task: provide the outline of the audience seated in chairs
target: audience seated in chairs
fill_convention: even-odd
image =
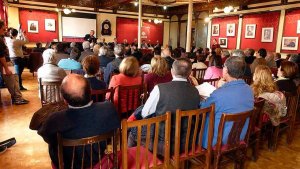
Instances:
[[[37,42],[36,45],[37,46],[32,49],[32,52],[38,52],[43,53],[45,49],[46,48],[42,47],[42,43],[41,42]]]
[[[156,85],[162,83],[170,82],[172,80],[172,76],[170,71],[169,73],[168,66],[166,60],[161,57],[157,56],[156,56],[151,59],[151,69],[149,73],[144,75],[144,81],[147,87],[147,92],[150,93],[154,87]]]
[[[96,90],[106,89],[106,83],[101,80],[100,81],[97,77],[98,72],[99,74],[99,61],[97,56],[93,55],[89,55],[84,58],[82,62],[83,68],[83,70],[87,73],[84,76],[89,82],[91,86],[91,89]]]
[[[218,128],[222,114],[223,113],[234,114],[247,111],[252,110],[254,105],[254,96],[252,90],[249,85],[246,84],[244,80],[241,79],[244,73],[245,64],[244,58],[235,56],[228,58],[225,62],[223,70],[223,76],[225,83],[211,94],[206,100],[200,103],[201,108],[207,107],[214,103],[216,108],[215,115],[215,123],[213,139],[213,147],[217,142],[218,132]],[[229,132],[232,127],[232,123],[225,123],[223,138],[222,142],[227,143]],[[203,138],[204,142],[203,146],[207,148],[207,142],[208,132],[206,128]],[[241,139],[245,137],[249,120],[247,120],[246,124],[242,130]],[[204,125],[208,128],[208,124]]]
[[[113,88],[117,90],[115,90],[114,99],[114,103],[117,108],[120,104],[121,105],[121,110],[118,110],[119,113],[125,113],[127,109],[127,105],[125,104],[130,97],[125,94],[127,93],[121,93],[121,95],[119,95],[119,86],[127,86],[142,85],[142,78],[140,73],[139,64],[136,58],[130,56],[123,59],[120,65],[120,74],[112,76],[110,83],[108,88]],[[119,102],[119,97],[121,97],[122,102],[120,103]],[[109,99],[109,95],[107,95],[107,99]],[[137,107],[139,106],[135,106],[133,107]]]
[[[187,79],[191,72],[192,65],[189,59],[185,58],[181,58],[174,61],[171,72],[173,77],[173,81],[156,85],[152,91],[149,97],[141,111],[139,115],[135,114],[137,119],[141,118],[148,118],[152,116],[158,116],[166,114],[167,111],[171,111],[174,117],[177,109],[188,110],[197,109],[200,101],[200,97],[196,88],[187,82]],[[158,154],[164,155],[163,149],[164,143],[164,134],[163,130],[165,125],[161,125],[158,130],[159,130],[158,150]],[[172,118],[171,129],[171,139],[170,143],[171,147],[171,154],[174,154],[175,140],[175,119],[176,118]],[[132,131],[129,135],[128,142],[129,147],[135,146],[136,142],[136,133]],[[182,119],[182,127],[181,134],[182,138],[186,138],[187,124],[187,119]],[[182,139],[182,142],[180,144],[180,150],[183,151],[185,144],[185,139]]]
[[[71,56],[68,54],[67,53],[67,48],[66,44],[65,44],[61,42],[60,42],[56,44],[57,48],[57,52],[56,54],[57,62],[58,64],[60,60],[63,59],[67,59]]]
[[[298,72],[298,65],[295,63],[288,61],[283,61],[278,69],[278,73],[277,74],[278,78],[276,82],[277,85],[280,91],[290,92],[291,93],[295,93],[296,95],[297,89],[295,82],[293,80],[296,76]]]
[[[81,64],[78,62],[76,60],[79,51],[75,51],[79,49],[75,48],[73,48],[70,54],[70,57],[66,59],[61,59],[58,63],[58,65],[59,67],[64,69],[65,70],[76,70],[81,69]]]
[[[42,78],[43,81],[62,81],[62,79],[66,76],[66,72],[61,68],[57,66],[57,61],[56,54],[55,50],[51,49],[48,49],[44,51],[43,56],[44,62],[43,66],[38,69],[38,78]]]
[[[110,57],[108,54],[108,48],[106,46],[102,46],[99,50],[99,55],[98,53],[99,58],[101,71],[104,72],[105,69],[108,63],[110,63],[113,59],[114,61],[114,57]]]
[[[81,52],[80,58],[79,56],[78,62],[81,62],[85,57],[90,55],[94,55],[93,51],[90,49],[90,42],[86,41],[85,40],[82,44],[83,50],[85,51]]]
[[[45,142],[49,143],[49,152],[52,162],[57,169],[58,167],[58,160],[57,135],[58,131],[65,139],[79,139],[104,134],[113,131],[118,128],[120,128],[120,121],[117,113],[112,103],[108,102],[94,103],[91,100],[91,90],[88,81],[82,76],[74,74],[70,74],[62,81],[61,91],[64,98],[69,107],[66,111],[57,112],[50,115],[41,126],[38,130],[38,134],[42,136]],[[99,162],[98,155],[98,149],[96,145],[91,153],[90,148],[85,149],[84,158],[88,165],[84,164],[83,168],[89,167],[91,160],[93,166]],[[71,168],[72,149],[64,148],[64,164],[65,168]],[[80,159],[80,160],[75,160],[74,168],[81,168],[81,153],[83,149],[76,149],[76,153],[75,159]],[[104,153],[105,148],[100,144],[102,150],[101,154]],[[90,154],[93,153],[93,159],[90,159]]]
[[[265,58],[267,56],[267,52],[266,49],[262,48],[260,49],[259,49],[257,53],[256,58],[250,66],[251,70],[252,75],[253,74],[255,70],[255,68],[259,65],[267,65],[267,62]]]
[[[206,58],[207,57],[203,54],[199,53],[199,51],[196,51],[196,58],[197,62],[195,63],[193,63],[192,68],[193,69],[206,69],[207,67],[204,62],[205,62]]]
[[[274,126],[280,125],[279,124],[281,116],[282,117],[286,116],[287,111],[286,106],[286,99],[283,93],[279,91],[278,92],[277,86],[273,80],[271,71],[269,67],[264,65],[260,65],[256,67],[253,77],[253,83],[251,86],[253,90],[255,98],[261,98],[265,99],[265,103],[263,107],[262,112],[264,113],[262,121],[266,122],[270,120]]]

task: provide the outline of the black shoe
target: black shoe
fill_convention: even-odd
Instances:
[[[27,104],[30,102],[27,100],[23,99],[21,100],[13,101],[13,104],[18,105]]]
[[[20,90],[26,91],[27,89],[22,86],[21,88],[20,86]]]
[[[7,149],[7,147],[5,146],[0,146],[0,154],[4,153]]]
[[[16,139],[15,138],[11,138],[2,142],[0,142],[0,147],[5,147],[9,148],[15,144],[16,144]]]

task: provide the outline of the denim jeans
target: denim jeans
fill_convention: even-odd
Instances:
[[[15,58],[13,58],[12,61],[14,65],[15,71],[19,78],[19,87],[21,88],[23,87],[22,82],[22,78],[21,78],[23,70],[24,70],[25,64],[25,58],[17,57]]]

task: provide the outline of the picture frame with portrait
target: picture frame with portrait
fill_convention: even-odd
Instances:
[[[300,34],[300,20],[298,20],[297,23],[297,34]]]
[[[219,36],[220,31],[219,26],[219,24],[213,24],[212,27],[212,36]]]
[[[248,38],[250,39],[253,38],[251,39],[255,38],[256,30],[256,24],[246,24],[245,34],[245,38]]]
[[[235,24],[227,24],[226,35],[227,36],[235,36]]]
[[[219,44],[221,48],[227,48],[228,46],[228,39],[226,38],[219,38]]]
[[[282,40],[282,50],[298,50],[298,38],[300,37],[283,37]]]
[[[38,21],[28,20],[28,26],[27,24],[28,28],[28,32],[33,33],[38,33],[39,32]]]
[[[48,31],[55,31],[55,19],[45,19],[45,30]]]
[[[273,36],[274,28],[272,27],[265,27],[267,28],[262,28],[262,33],[261,42],[273,42]]]

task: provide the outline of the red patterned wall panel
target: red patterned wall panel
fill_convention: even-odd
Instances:
[[[117,28],[116,37],[117,35],[118,42],[122,43],[124,39],[128,39],[128,43],[132,43],[134,40],[138,35],[138,21],[137,19],[123,18],[117,18]],[[152,22],[150,23],[146,21],[143,22],[142,31],[142,39],[149,40],[152,42],[150,43],[156,43],[157,39],[162,45],[163,41],[163,33],[164,25],[162,24],[155,24]]]
[[[19,12],[19,16],[20,22],[22,26],[22,29],[26,31],[26,34],[30,42],[46,42],[53,41],[53,39],[58,39],[58,16],[56,12],[44,11],[40,10],[36,10],[20,9]],[[38,33],[32,33],[28,32],[28,20],[38,21]],[[55,21],[55,27],[56,25],[55,31],[46,31],[45,28],[45,19],[54,19]]]
[[[220,28],[219,36],[212,36],[211,39],[211,45],[213,39],[217,39],[217,42],[219,38],[227,38],[228,42],[228,46],[227,49],[236,49],[237,40],[238,24],[238,16],[232,16],[230,17],[220,18],[216,18],[212,19],[212,24],[219,24],[219,30]],[[227,37],[226,33],[227,25],[228,24],[235,24],[235,36],[231,37]]]
[[[257,50],[261,48],[264,48],[269,51],[274,51],[276,50],[276,46],[278,30],[279,24],[280,12],[267,12],[269,13],[250,14],[243,17],[242,31],[241,44],[241,49],[251,48],[255,50]],[[273,35],[273,42],[261,42],[262,34],[262,28],[264,28],[265,27],[272,27],[274,28]],[[245,33],[246,25],[249,24],[256,24],[256,29],[255,38],[245,38]]]
[[[297,21],[300,20],[300,10],[298,9],[299,10],[286,11],[286,16],[284,26],[283,37],[299,37],[298,42],[298,50],[283,50],[280,52],[289,53],[300,53],[300,34],[297,34]]]

